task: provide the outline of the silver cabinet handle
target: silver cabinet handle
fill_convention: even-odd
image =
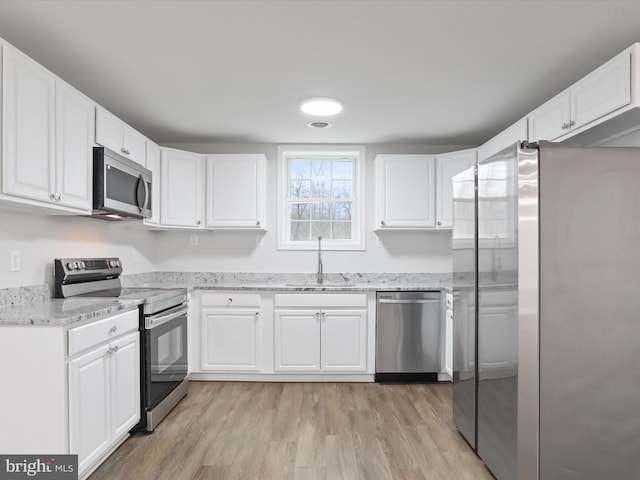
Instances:
[[[386,224],[384,220],[382,221],[381,222],[382,227],[383,226],[387,225]]]
[[[316,321],[319,321],[320,317],[320,312],[316,312],[315,315]]]
[[[257,225],[259,228],[260,224],[260,221],[257,221],[256,223],[256,227]]]
[[[321,312],[321,317],[322,321],[325,321],[326,319],[326,314],[325,312]]]
[[[115,353],[118,352],[119,348],[118,344],[117,346],[116,344],[113,348],[113,352]]]
[[[232,298],[228,298],[227,303],[227,304],[231,304],[233,301],[233,299]]]
[[[121,153],[126,154],[126,150],[123,146],[121,149]]]
[[[569,127],[569,123],[563,123],[561,126],[562,129],[568,129]]]
[[[64,196],[63,194],[60,194],[59,199],[61,201],[63,201],[65,197]]]
[[[114,326],[110,328],[109,333],[111,335],[115,333],[116,333],[117,329],[117,328],[118,327]]]
[[[257,312],[254,314],[255,320],[258,320],[260,316],[260,312]]]
[[[201,223],[201,222],[199,219],[196,223],[196,225],[200,225]]]
[[[442,224],[441,221],[438,221],[437,224],[439,226],[443,225]]]
[[[573,127],[576,123],[575,120],[571,120],[569,124],[569,127]]]

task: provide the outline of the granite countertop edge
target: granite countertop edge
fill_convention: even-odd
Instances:
[[[82,299],[69,298],[65,299],[50,299],[35,303],[23,304],[5,308],[0,310],[0,326],[45,326],[62,327],[71,325],[76,326],[98,320],[115,314],[137,309],[141,301],[137,300],[103,299]]]

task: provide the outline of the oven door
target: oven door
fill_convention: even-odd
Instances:
[[[143,395],[146,411],[154,408],[186,377],[188,370],[187,341],[187,316],[188,308],[185,304],[145,318],[145,331],[144,360],[145,366],[143,374],[144,382],[144,390]]]

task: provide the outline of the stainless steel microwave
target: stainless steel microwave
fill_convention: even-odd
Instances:
[[[104,147],[93,147],[93,217],[109,220],[119,220],[127,218],[150,218],[152,213],[151,206],[152,172],[142,166]]]

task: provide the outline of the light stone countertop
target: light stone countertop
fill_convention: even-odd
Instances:
[[[29,303],[20,304],[0,309],[0,326],[64,326],[83,322],[87,320],[97,320],[118,313],[136,309],[141,302],[136,300],[124,300],[100,298],[67,298],[65,299],[54,299],[42,300]]]
[[[125,275],[121,277],[124,287],[173,288],[186,288],[190,290],[218,290],[288,292],[364,292],[387,291],[451,291],[451,275],[446,273],[420,274],[392,273],[374,274],[324,274],[323,284],[316,284],[316,275],[305,273],[249,273],[183,272],[151,272],[141,274]],[[52,299],[47,284],[6,289],[0,293],[0,326],[26,326],[30,325],[49,326],[64,326],[92,319],[97,320],[106,316],[136,308],[142,301],[107,298],[80,298]]]

